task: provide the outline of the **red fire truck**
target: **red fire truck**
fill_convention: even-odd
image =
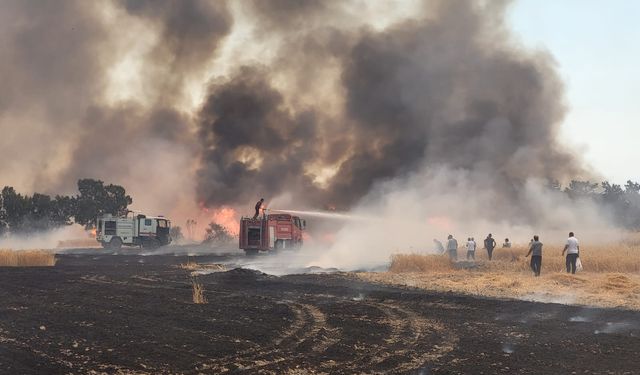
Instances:
[[[239,242],[239,248],[244,250],[247,255],[254,255],[261,251],[277,251],[281,249],[299,249],[303,243],[303,232],[306,226],[305,220],[287,213],[276,213],[274,214],[265,214],[260,218],[255,219],[246,217],[242,217],[240,221]]]

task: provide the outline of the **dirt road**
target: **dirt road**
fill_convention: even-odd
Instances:
[[[237,269],[198,276],[209,304],[192,304],[191,273],[176,266],[188,260],[181,256],[96,255],[61,255],[57,266],[49,268],[0,268],[0,372],[9,374],[114,372],[129,373],[324,373],[529,374],[637,373],[640,366],[640,314],[632,311],[589,309],[561,305],[473,298],[381,286],[358,281],[344,273],[271,276],[257,271]],[[198,262],[229,263],[231,255],[191,257]]]

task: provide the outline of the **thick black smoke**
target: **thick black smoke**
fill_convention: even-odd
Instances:
[[[486,175],[496,189],[513,197],[528,178],[563,180],[583,174],[580,161],[556,143],[557,128],[564,117],[563,90],[552,59],[543,52],[526,50],[512,40],[504,24],[504,2],[427,1],[410,16],[387,15],[387,2],[303,1],[277,0],[228,3],[223,1],[140,1],[92,2],[70,0],[59,2],[0,1],[0,78],[4,85],[0,93],[0,186],[11,185],[24,192],[69,193],[78,178],[96,178],[126,186],[137,204],[166,211],[184,198],[210,207],[244,205],[260,196],[267,198],[286,196],[300,206],[349,208],[380,182],[402,178],[432,164]],[[207,88],[202,102],[198,100],[201,88]]]
[[[12,185],[21,190],[49,187],[59,174],[61,154],[70,140],[74,142],[78,116],[100,95],[106,80],[104,73],[109,61],[102,59],[102,49],[111,47],[106,32],[93,3],[80,1],[49,2],[1,1],[0,6],[0,48],[2,55],[0,62],[0,135],[0,157],[4,160],[0,164],[0,184]]]
[[[257,191],[273,194],[292,191],[307,194],[312,200],[317,190],[310,178],[305,175],[304,166],[306,162],[316,159],[319,155],[315,141],[322,142],[317,136],[318,123],[314,112],[303,112],[295,114],[286,108],[282,95],[269,84],[267,70],[255,68],[240,69],[236,79],[212,86],[212,92],[203,108],[202,126],[199,135],[204,147],[203,158],[206,163],[199,173],[199,192],[208,204],[225,204],[252,200]]]
[[[125,1],[100,3],[67,0],[60,2],[38,2],[8,1],[0,3],[0,44],[4,53],[0,63],[0,75],[4,87],[0,92],[0,155],[6,162],[0,163],[0,185],[11,185],[22,191],[34,190],[52,193],[71,192],[79,178],[92,177],[125,185],[136,199],[137,207],[167,214],[185,192],[193,202],[192,171],[197,150],[190,110],[184,106],[189,84],[206,76],[206,68],[218,53],[220,44],[230,32],[233,21],[225,2],[198,1]],[[109,87],[117,67],[133,77],[131,87]],[[122,89],[131,89],[138,94],[123,100],[117,100]],[[140,65],[125,65],[132,54],[139,56],[135,62]]]
[[[182,93],[184,82],[202,70],[208,64],[215,55],[222,40],[230,31],[233,22],[225,1],[189,0],[190,1],[154,0],[123,0],[126,11],[130,14],[150,23],[159,30],[159,39],[147,56],[145,73],[150,84],[157,93],[163,98],[173,98]]]
[[[206,104],[201,111],[200,138],[204,147],[198,182],[200,198],[209,205],[242,202],[260,195],[271,196],[292,192],[295,200],[321,206],[349,207],[379,182],[404,176],[428,165],[443,165],[450,168],[484,172],[497,188],[510,194],[530,178],[561,179],[582,173],[580,164],[569,151],[561,148],[556,140],[558,127],[564,115],[563,88],[555,72],[553,60],[542,52],[526,51],[512,41],[504,26],[504,4],[481,5],[470,1],[442,1],[425,4],[426,19],[404,21],[383,30],[361,28],[340,31],[317,24],[317,13],[327,16],[328,8],[312,1],[293,8],[289,19],[286,7],[259,6],[256,12],[273,33],[283,33],[278,60],[286,65],[246,67],[221,84],[213,84]],[[340,99],[339,115],[329,118],[323,106],[297,102],[296,97],[305,94],[298,82],[305,81],[314,76],[315,81],[336,79],[339,88],[330,94]],[[333,167],[333,176],[320,183],[313,183],[322,167]],[[328,65],[337,66],[333,77],[323,69]],[[286,85],[277,83],[281,75],[288,78]]]

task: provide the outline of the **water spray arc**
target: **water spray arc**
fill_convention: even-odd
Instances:
[[[321,211],[300,210],[278,209],[269,208],[265,211],[288,213],[302,215],[309,217],[315,217],[328,219],[339,220],[372,220],[375,219],[371,216],[355,215],[346,213],[342,213]]]

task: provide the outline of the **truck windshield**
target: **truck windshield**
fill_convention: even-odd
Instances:
[[[167,227],[167,224],[166,220],[158,220],[158,227],[165,228]]]

